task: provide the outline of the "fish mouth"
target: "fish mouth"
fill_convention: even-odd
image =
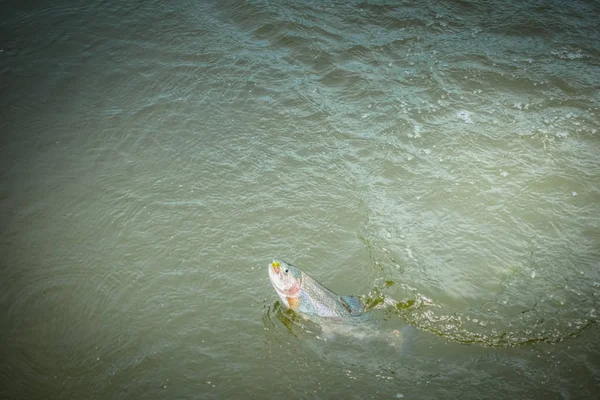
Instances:
[[[280,262],[275,260],[274,261],[270,263],[269,267],[278,275],[280,274],[281,266]]]
[[[288,271],[286,267],[285,274],[281,272],[282,266],[280,262],[275,260],[269,264],[269,277],[273,286],[278,294],[282,297],[297,297],[301,289],[301,282],[295,278],[287,275]],[[294,283],[288,288],[286,282],[290,283],[289,282],[290,278],[294,280]]]
[[[278,261],[274,261],[269,264],[268,269],[269,277],[272,284],[278,293],[282,290],[278,287],[277,282],[280,281],[281,275],[281,266],[279,262]]]

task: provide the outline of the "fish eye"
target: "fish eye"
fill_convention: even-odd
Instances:
[[[286,268],[285,271],[286,275],[289,271],[289,269]]]

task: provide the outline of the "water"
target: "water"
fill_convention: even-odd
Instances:
[[[50,6],[5,1],[0,27],[0,174],[1,261],[0,398],[357,398],[490,398],[575,399],[596,397],[600,381],[598,313],[600,290],[600,32],[597,28],[597,2],[423,2],[190,2],[60,2]],[[407,304],[406,309],[376,311],[372,329],[402,334],[399,347],[377,338],[321,335],[320,327],[292,319],[280,308],[265,269],[274,256],[289,260],[338,293],[390,298]]]

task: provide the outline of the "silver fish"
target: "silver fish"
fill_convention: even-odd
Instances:
[[[297,312],[313,316],[326,317],[336,317],[338,318],[360,316],[365,310],[364,305],[357,296],[339,296],[315,280],[299,269],[284,261],[278,260],[274,260],[269,265],[268,269],[270,280],[274,287],[284,306]]]

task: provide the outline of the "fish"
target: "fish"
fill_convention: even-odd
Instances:
[[[298,268],[285,261],[279,260],[273,260],[268,266],[269,279],[281,301],[283,308],[292,310],[300,316],[319,324],[322,337],[316,336],[317,339],[326,340],[341,336],[361,340],[382,340],[390,346],[398,348],[403,352],[407,351],[409,342],[405,340],[406,336],[405,331],[409,333],[408,337],[414,336],[409,326],[391,331],[381,330],[372,318],[370,311],[374,309],[384,308],[392,306],[396,307],[397,302],[387,298],[382,298],[367,305],[360,297],[353,295],[338,295],[320,283]]]
[[[284,306],[296,312],[309,316],[344,319],[358,317],[365,313],[365,306],[358,296],[350,295],[340,296],[333,292],[301,270],[287,262],[280,260],[273,260],[268,267],[269,278]]]

